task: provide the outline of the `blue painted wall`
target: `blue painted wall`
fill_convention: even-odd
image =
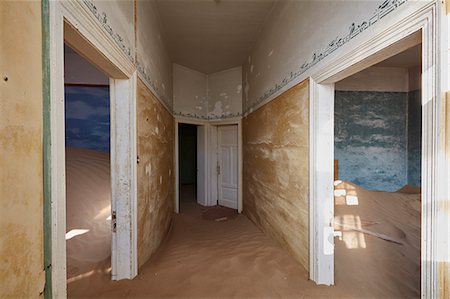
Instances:
[[[408,183],[415,186],[421,186],[421,141],[422,135],[421,124],[422,120],[421,105],[421,91],[419,90],[408,92]]]
[[[110,111],[109,86],[65,86],[65,109],[66,123],[66,146],[89,149],[106,152],[110,152]]]
[[[410,165],[409,160],[416,160],[418,154],[420,157],[420,145],[417,152],[417,142],[408,142],[409,137],[417,138],[410,128],[408,116],[415,107],[409,107],[408,102],[410,98],[408,92],[381,92],[349,91],[336,91],[335,100],[335,159],[339,160],[339,178],[353,182],[365,188],[375,190],[395,191],[408,183],[408,177],[417,179],[417,168],[415,163]],[[414,154],[408,155],[408,150],[415,148]],[[419,165],[419,180],[420,178],[420,163]],[[414,128],[420,130],[420,126]]]

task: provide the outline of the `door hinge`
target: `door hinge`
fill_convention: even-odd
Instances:
[[[139,164],[140,160],[139,156],[137,156],[137,164]]]
[[[114,233],[116,232],[117,224],[116,215],[116,211],[112,211],[111,220],[111,225],[113,234]]]
[[[217,168],[217,174],[220,175],[221,173],[220,165],[218,163]]]

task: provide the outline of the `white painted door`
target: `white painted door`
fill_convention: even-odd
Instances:
[[[206,198],[206,165],[205,161],[206,155],[206,137],[205,126],[197,126],[197,203],[201,205],[206,206],[207,205]]]
[[[218,148],[219,152],[218,159],[218,171],[219,175],[218,186],[218,204],[229,208],[238,209],[238,125],[231,125],[227,126],[218,126]]]

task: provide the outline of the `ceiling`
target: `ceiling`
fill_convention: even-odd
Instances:
[[[387,59],[375,65],[375,66],[386,67],[391,67],[410,68],[415,67],[421,65],[421,44],[419,44],[402,52]]]
[[[269,15],[276,0],[200,0],[194,1],[172,0],[157,0],[158,7],[169,53],[173,62],[207,74],[242,65],[252,48],[262,27]]]

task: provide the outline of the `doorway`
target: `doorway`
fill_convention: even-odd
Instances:
[[[197,131],[198,126],[196,125],[180,123],[178,127],[179,159],[179,177],[180,211],[183,211],[183,205],[190,202],[197,202],[197,184],[198,180],[197,176],[198,172]]]
[[[336,285],[346,288],[356,284],[362,286],[377,297],[420,297],[421,215],[421,174],[422,108],[421,99],[422,55],[421,51],[422,45],[418,44],[361,71],[335,83],[334,102],[334,186],[335,276]],[[365,270],[358,274],[360,269]]]
[[[202,124],[185,123],[177,122],[177,169],[178,197],[176,203],[177,212],[182,212],[183,208],[192,203],[197,203],[204,206],[208,206],[206,196],[207,182],[206,169],[207,161],[206,126]]]
[[[334,162],[334,128],[333,121],[335,83],[360,71],[421,43],[422,55],[422,76],[421,91],[422,117],[421,192],[421,256],[420,260],[421,276],[421,296],[430,297],[437,291],[431,279],[435,275],[436,265],[429,261],[434,261],[439,249],[434,246],[436,239],[429,233],[437,227],[438,220],[436,214],[437,201],[441,191],[435,184],[436,176],[442,169],[444,162],[437,152],[442,149],[437,128],[443,127],[439,122],[442,102],[439,95],[440,85],[438,69],[438,58],[435,54],[439,46],[437,42],[435,27],[435,4],[432,3],[416,14],[405,14],[388,30],[369,37],[366,42],[356,45],[350,50],[336,57],[313,76],[310,81],[310,195],[310,279],[318,284],[333,285],[334,281],[334,216]]]
[[[50,105],[48,123],[50,143],[44,152],[49,159],[46,170],[48,183],[51,187],[49,197],[52,203],[49,217],[51,225],[51,239],[50,244],[51,250],[47,251],[46,259],[50,260],[52,266],[47,276],[51,283],[48,295],[56,297],[65,297],[67,293],[66,233],[67,222],[66,181],[66,135],[81,133],[82,128],[66,134],[65,127],[66,102],[64,80],[64,45],[69,47],[98,69],[107,75],[108,79],[105,85],[109,85],[109,92],[103,90],[99,93],[109,94],[109,109],[103,107],[97,111],[110,111],[110,176],[111,208],[107,207],[111,214],[111,218],[100,213],[99,218],[105,216],[103,221],[111,221],[110,232],[111,240],[110,255],[111,280],[132,279],[137,275],[137,239],[136,150],[136,70],[132,68],[131,62],[104,49],[115,49],[115,45],[100,28],[82,25],[90,23],[81,15],[76,14],[76,10],[67,10],[64,6],[67,2],[51,2],[50,29],[49,79],[50,88],[47,95]],[[78,108],[70,112],[72,116],[80,117],[80,107],[88,104],[78,100]],[[96,140],[100,140],[106,126],[97,127]],[[86,234],[71,237],[80,239]],[[97,86],[105,90],[107,86]],[[84,275],[79,279],[87,279]],[[77,24],[76,28],[71,24]]]
[[[179,213],[184,200],[196,201],[200,206],[215,206],[220,205],[242,212],[242,130],[240,121],[206,122],[178,119],[176,123],[176,143],[175,147],[176,167],[176,181],[175,212]],[[181,194],[182,190],[187,188],[191,190],[186,194]],[[196,176],[193,171],[193,165],[196,165]],[[190,159],[187,163],[180,159]],[[190,174],[186,178],[185,170]]]

